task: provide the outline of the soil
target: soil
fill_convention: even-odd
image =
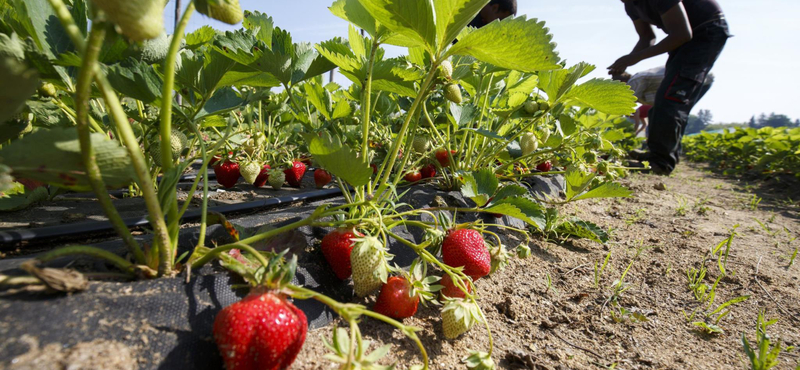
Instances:
[[[561,212],[577,216],[611,230],[612,240],[605,245],[583,240],[549,241],[538,238],[531,247],[534,253],[529,259],[513,259],[505,269],[477,282],[480,306],[488,319],[494,340],[494,360],[501,369],[728,369],[749,368],[741,340],[743,333],[753,342],[759,311],[779,321],[767,329],[772,339],[780,339],[783,346],[800,346],[800,261],[789,267],[789,258],[799,243],[791,239],[800,236],[797,204],[788,200],[798,188],[766,187],[716,175],[697,164],[681,165],[672,176],[636,175],[622,182],[635,191],[631,198],[586,201],[564,207]],[[482,325],[454,340],[443,339],[438,307],[420,308],[418,314],[403,323],[423,328],[419,335],[428,352],[432,369],[465,368],[460,359],[468,355],[468,350],[489,350],[487,331]],[[688,287],[687,269],[698,268],[713,247],[728,237],[735,225],[739,225],[727,259],[727,275],[720,279],[710,311],[695,299]],[[402,369],[420,362],[419,352],[412,342],[388,325],[367,319],[360,325],[365,338],[374,341],[370,350],[391,342],[392,349],[382,364],[396,362]],[[331,327],[312,331],[292,368],[301,369],[331,368],[331,362],[322,357],[327,352],[321,338],[331,336]],[[708,335],[692,324],[726,301],[742,296],[750,298],[730,307],[730,313],[718,323],[725,333]],[[794,369],[800,362],[797,352],[782,352],[777,369]],[[706,284],[711,286],[721,274],[715,258],[708,257]],[[624,279],[627,289],[611,301],[612,287],[630,265]],[[594,264],[601,264],[608,253],[612,254],[596,288]],[[751,210],[754,195],[764,199]],[[683,315],[696,313],[691,322]]]

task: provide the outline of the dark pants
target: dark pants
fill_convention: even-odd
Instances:
[[[670,53],[665,72],[665,77],[658,90],[654,104],[649,113],[649,128],[648,145],[651,154],[650,162],[661,167],[668,172],[672,171],[678,163],[681,146],[681,140],[685,130],[691,110],[710,87],[706,82],[706,78],[723,49],[726,42],[730,35],[726,21],[721,19],[700,26],[693,30],[693,39]]]

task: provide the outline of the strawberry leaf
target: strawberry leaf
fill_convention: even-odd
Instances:
[[[463,195],[471,199],[480,207],[484,206],[494,194],[499,184],[499,181],[491,169],[481,169],[483,170],[470,172],[464,175],[464,183],[461,188],[461,191]]]
[[[565,96],[569,103],[582,107],[588,107],[607,114],[618,115],[629,115],[634,112],[636,98],[633,94],[633,92],[627,84],[617,81],[602,79],[592,79],[571,89]]]
[[[434,51],[436,43],[436,26],[434,19],[433,3],[428,0],[358,0],[364,9],[383,26],[401,37],[391,37],[386,42],[395,45],[407,47],[423,47],[430,51]]]
[[[341,143],[338,138],[330,136],[327,132],[323,132],[321,136],[314,134],[308,134],[304,135],[310,153],[319,164],[327,171],[355,187],[366,185],[369,181],[373,173],[372,168],[363,159],[358,156],[356,152]]]
[[[254,12],[246,11],[244,13],[243,27],[253,33],[257,39],[266,43],[270,43],[272,39],[272,34],[274,26],[273,18],[254,10]]]
[[[17,186],[23,189],[16,194],[12,194],[7,197],[0,197],[0,211],[12,211],[26,208],[33,203],[45,200],[50,196],[46,187],[39,187],[31,191],[25,191],[23,185],[16,182]]]
[[[435,2],[436,26],[436,38],[437,44],[441,47],[450,44],[458,35],[475,17],[484,7],[490,1],[486,0],[439,0]]]
[[[495,213],[517,218],[541,230],[544,229],[546,223],[544,210],[539,204],[527,198],[519,196],[504,198],[485,209],[486,212]]]
[[[453,55],[469,55],[481,61],[489,63],[499,67],[526,72],[531,72],[560,69],[559,58],[555,50],[555,44],[551,42],[552,37],[544,26],[544,22],[539,22],[535,19],[528,20],[523,16],[493,22],[479,29],[467,33],[459,39],[457,43],[448,50],[446,57]]]
[[[90,189],[86,176],[80,150],[77,132],[74,128],[56,128],[52,129],[36,131],[0,149],[0,160],[12,169],[14,176],[27,178],[55,185],[72,190],[85,191]],[[110,139],[103,134],[95,133],[90,136],[96,159],[106,186],[113,188],[125,187],[131,183],[133,178],[128,151],[121,147],[118,142]]]
[[[559,234],[564,234],[587,239],[603,244],[607,242],[609,238],[607,233],[598,226],[596,224],[575,218],[569,221],[565,221],[557,227],[556,232]]]
[[[607,182],[609,183],[604,183],[572,199],[573,200],[578,200],[594,198],[618,198],[631,197],[632,191],[616,183]]]

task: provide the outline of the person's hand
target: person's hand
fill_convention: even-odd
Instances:
[[[636,57],[631,54],[620,57],[612,65],[608,67],[609,71],[609,74],[613,75],[622,73],[630,66],[637,64],[640,60]]]

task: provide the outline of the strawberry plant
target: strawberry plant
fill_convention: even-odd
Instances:
[[[413,5],[390,0],[336,0],[329,10],[352,24],[346,40],[337,38],[314,45],[294,42],[289,33],[273,26],[272,18],[257,12],[242,12],[236,0],[190,0],[171,38],[153,17],[155,1],[135,0],[112,15],[111,0],[99,1],[90,21],[61,0],[35,0],[15,5],[44,12],[60,22],[64,38],[45,38],[42,26],[15,17],[12,36],[0,38],[13,77],[26,84],[26,100],[9,109],[18,129],[32,116],[35,129],[0,149],[0,156],[13,175],[70,189],[92,189],[133,256],[132,261],[92,247],[76,246],[53,250],[37,258],[40,264],[73,253],[105,259],[130,276],[148,278],[195,270],[214,259],[255,286],[248,297],[221,312],[213,334],[229,368],[286,367],[293,361],[306,333],[303,317],[287,298],[320,300],[347,321],[348,330],[334,329],[330,358],[344,367],[373,366],[385,349],[368,354],[357,323],[363,317],[375,318],[400,330],[419,347],[425,369],[429,358],[414,329],[395,320],[413,315],[418,303],[432,302],[441,288],[444,337],[454,340],[477,324],[486,326],[488,351],[472,351],[463,361],[471,368],[494,368],[492,330],[480,307],[474,281],[502,269],[510,257],[496,229],[528,238],[530,232],[588,238],[605,244],[609,235],[593,223],[559,216],[556,206],[585,199],[629,196],[631,192],[612,181],[625,174],[622,150],[613,144],[631,136],[619,117],[633,112],[634,96],[624,84],[603,79],[580,81],[595,68],[585,62],[565,69],[543,22],[522,17],[496,21],[478,30],[466,27],[489,0],[413,1]],[[232,189],[242,176],[247,184],[299,187],[311,160],[317,187],[333,182],[343,191],[343,204],[324,204],[302,220],[242,238],[225,218],[207,211],[210,162],[220,185]],[[255,251],[250,244],[305,226],[335,228],[322,240],[321,251],[337,278],[351,280],[359,298],[379,292],[374,311],[289,284],[295,262]],[[196,160],[203,162],[190,194],[203,182],[200,239],[185,259],[178,262],[178,231],[189,202],[177,203],[178,177]],[[146,203],[154,239],[145,249],[131,235],[110,200],[106,188],[128,186]],[[458,190],[471,203],[460,207],[440,206],[416,209],[403,202],[402,181],[414,186],[425,179],[446,190]],[[564,174],[564,198],[536,198],[520,183],[528,177]],[[243,29],[221,33],[207,27],[183,34],[194,11],[226,23],[243,22]],[[236,242],[208,248],[204,240],[207,224],[222,223]],[[481,213],[520,219],[529,229],[481,221],[459,222],[458,215]],[[389,244],[406,247],[418,257],[408,272],[390,264]],[[353,83],[349,88],[323,83],[321,74],[336,68]],[[71,124],[48,129],[40,121],[54,110]],[[399,227],[420,229],[426,236],[419,244],[395,233]],[[383,45],[407,46],[407,56],[386,58]],[[265,327],[260,322],[279,316],[287,318],[284,328]],[[48,41],[65,43],[59,56],[44,46]],[[25,155],[26,144],[42,148],[36,155]],[[55,87],[39,85],[37,74]],[[108,32],[114,23],[122,35]],[[17,34],[34,40],[23,44]]]

